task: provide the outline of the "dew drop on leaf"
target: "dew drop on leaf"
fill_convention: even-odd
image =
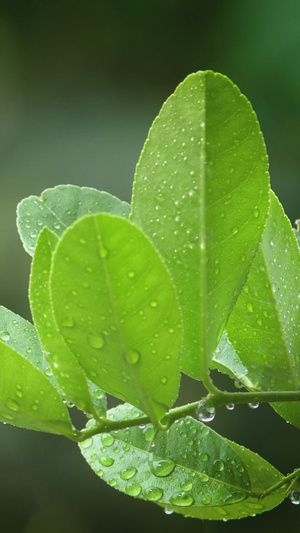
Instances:
[[[102,247],[101,246],[100,253],[100,257],[103,259],[107,257],[108,255],[108,250],[106,248]]]
[[[150,487],[143,491],[143,496],[146,500],[151,501],[157,501],[163,496],[163,492],[160,488],[154,487]]]
[[[89,335],[87,338],[88,344],[93,348],[98,350],[99,349],[103,348],[104,344],[104,340],[102,336],[100,335]]]
[[[237,503],[245,499],[247,495],[245,492],[241,491],[234,491],[233,493],[229,495],[224,499],[224,503],[227,504],[232,504]]]
[[[169,459],[159,459],[155,460],[155,459],[151,461],[150,466],[151,471],[155,476],[160,477],[166,477],[170,475],[173,471],[175,467],[175,462]]]
[[[125,357],[126,361],[130,364],[133,365],[137,364],[140,358],[140,355],[138,351],[134,350],[128,350],[127,352],[126,350]]]
[[[166,515],[170,515],[174,513],[174,511],[170,509],[166,508],[165,507],[164,512]]]
[[[140,494],[142,489],[140,485],[139,484],[134,482],[129,482],[131,483],[128,483],[125,489],[125,493],[131,496],[136,497]]]
[[[107,447],[111,446],[114,442],[115,440],[113,436],[109,434],[103,434],[101,437],[102,444]]]
[[[121,471],[120,476],[123,480],[128,480],[132,478],[136,473],[137,472],[137,468],[133,467],[129,468],[127,468]]]
[[[183,491],[175,494],[170,498],[170,503],[177,506],[184,507],[191,506],[194,502],[194,500],[193,496],[189,493]]]
[[[114,459],[108,456],[103,456],[99,458],[99,461],[102,466],[110,467],[111,466],[114,464]]]
[[[214,464],[214,469],[218,472],[222,472],[224,470],[225,466],[225,465],[224,461],[223,461],[219,459],[218,459],[214,461],[213,466]]]
[[[0,339],[5,342],[9,341],[10,339],[10,334],[6,331],[1,331],[0,334]]]
[[[87,448],[92,445],[93,439],[91,438],[89,438],[85,440],[81,443],[80,444],[81,447],[85,449],[86,448]]]
[[[74,319],[71,317],[67,317],[63,320],[62,325],[63,327],[67,327],[70,328],[74,327]]]
[[[146,441],[149,442],[153,439],[155,432],[155,428],[152,426],[147,426],[143,431],[143,435]]]
[[[200,453],[199,457],[200,461],[206,462],[209,458],[208,454],[205,452],[201,452],[203,453]]]

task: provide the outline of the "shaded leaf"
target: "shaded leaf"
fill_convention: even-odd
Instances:
[[[277,198],[271,192],[271,200],[270,211],[260,248],[254,261],[246,283],[226,327],[229,338],[235,349],[242,363],[248,370],[246,386],[250,389],[261,390],[276,390],[297,391],[300,385],[300,276],[300,255],[296,240],[290,224]],[[300,403],[288,403],[274,405],[276,411],[296,426],[300,428]]]
[[[121,216],[128,217],[130,210],[130,205],[107,193],[93,188],[70,185],[60,185],[53,188],[45,190],[40,197],[35,196],[31,196],[22,200],[17,207],[17,225],[19,233],[25,249],[31,256],[33,254],[39,234],[44,227],[51,229],[58,237],[76,220],[87,214],[102,212],[107,212]]]
[[[49,281],[52,255],[59,238],[46,227],[40,233],[35,250],[31,270],[29,295],[32,314],[39,336],[47,356],[53,374],[63,391],[67,400],[86,412],[97,417],[105,415],[106,402],[104,393],[89,382],[83,370],[63,339],[58,330],[54,317],[51,305]],[[67,318],[65,324],[72,325]],[[92,385],[93,392],[90,391]]]
[[[177,398],[180,377],[179,368],[179,355],[181,343],[180,312],[170,276],[154,247],[141,230],[123,218],[106,214],[85,216],[65,232],[55,251],[51,285],[53,307],[59,330],[65,341],[91,380],[106,391],[141,408],[156,423]]]
[[[245,280],[264,227],[268,206],[269,183],[267,157],[264,143],[256,117],[250,104],[235,85],[225,76],[207,71],[189,75],[178,87],[175,92],[166,102],[151,128],[136,169],[131,218],[151,239],[165,260],[174,280],[177,289],[183,316],[184,336],[182,368],[187,373],[196,378],[202,379],[206,376],[209,359],[216,348],[227,320]]]
[[[176,510],[184,509],[212,508],[219,506],[231,507],[232,501],[240,501],[246,498],[250,490],[249,476],[243,462],[227,441],[205,425],[190,417],[188,417],[174,423],[168,431],[159,432],[151,446],[152,440],[155,434],[155,428],[149,424],[143,428],[135,427],[95,436],[81,443],[81,450],[88,463],[102,479],[122,492],[149,501],[153,501]],[[121,405],[109,412],[109,419],[131,418],[139,414],[131,405]]]
[[[23,356],[5,342],[0,340],[0,420],[15,425],[29,429],[31,429],[69,436],[72,432],[72,426],[67,409],[57,390],[42,372]]]

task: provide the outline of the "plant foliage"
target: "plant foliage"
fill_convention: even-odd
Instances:
[[[135,171],[132,206],[104,192],[65,184],[24,199],[18,206],[17,226],[25,249],[32,257],[29,294],[33,325],[5,308],[0,307],[0,420],[19,426],[63,435],[79,443],[83,457],[100,478],[123,493],[158,504],[167,510],[195,518],[219,520],[239,518],[270,510],[289,495],[296,504],[300,500],[299,469],[286,476],[251,451],[217,434],[207,425],[219,405],[264,401],[270,403],[279,415],[300,429],[300,279],[299,232],[293,230],[275,194],[270,190],[267,155],[259,124],[249,102],[226,76],[208,71],[189,75],[164,104],[152,126]],[[208,395],[191,404],[173,407],[178,396],[181,371],[204,384]],[[219,390],[212,381],[211,370],[216,368],[242,384],[246,390],[232,393]],[[74,428],[68,410],[74,405],[90,418],[84,430]],[[107,410],[106,392],[123,401],[117,407]]]

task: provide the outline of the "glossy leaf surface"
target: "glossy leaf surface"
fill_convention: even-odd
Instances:
[[[189,75],[178,87],[175,92],[166,102],[151,128],[136,170],[131,218],[151,239],[164,258],[175,282],[183,314],[184,338],[182,369],[195,378],[203,379],[211,356],[216,348],[228,317],[245,280],[263,230],[268,207],[269,184],[267,159],[265,147],[256,117],[250,104],[235,85],[225,76],[208,71]]]
[[[230,339],[241,361],[248,369],[246,387],[258,390],[298,390],[300,383],[300,256],[296,240],[289,221],[275,195],[272,192],[270,211],[259,252],[254,261],[246,284],[226,327]],[[285,418],[300,428],[300,408],[299,403],[287,403],[282,405],[276,404],[276,410]]]
[[[60,186],[45,190],[40,197],[35,196],[31,196],[22,200],[19,204],[17,210],[17,226],[25,249],[31,256],[33,254],[39,234],[44,227],[49,227],[59,238],[67,227],[68,227],[76,220],[87,214],[102,212],[107,212],[121,216],[128,217],[130,210],[130,205],[107,193],[93,188],[70,185],[58,185]]]
[[[154,441],[155,429],[150,423],[143,428],[133,427],[108,434],[98,435],[81,443],[81,450],[86,460],[100,477],[115,488],[129,495],[158,503],[174,510],[187,509],[211,508],[222,506],[231,507],[232,503],[246,498],[250,489],[249,477],[242,461],[227,441],[205,425],[190,417],[188,417],[174,423],[168,431],[158,433]],[[109,417],[113,419],[135,417],[133,406],[123,405],[109,411]]]
[[[106,214],[83,217],[65,232],[54,253],[51,287],[53,308],[60,333],[90,379],[106,391],[137,406],[150,416],[154,423],[159,420],[176,399],[179,385],[179,356],[181,344],[181,324],[179,308],[171,279],[161,259],[150,241],[138,228],[123,218]]]
[[[65,435],[70,435],[72,431],[72,426],[67,409],[57,390],[42,372],[23,356],[1,339],[0,344],[0,420],[11,424],[30,429]]]
[[[58,330],[51,305],[49,280],[53,251],[58,241],[58,237],[46,227],[40,233],[34,254],[31,271],[29,296],[32,314],[40,339],[47,354],[47,358],[51,367],[52,373],[64,392],[67,400],[86,412],[97,417],[105,415],[106,402],[104,393],[99,389],[94,391],[95,387],[89,381],[82,368],[68,346],[64,341]],[[65,323],[71,325],[67,318]],[[89,389],[93,387],[93,392]]]
[[[229,505],[222,506],[195,508],[180,508],[168,505],[167,509],[186,516],[200,519],[217,520],[225,520],[244,518],[248,516],[254,516],[270,510],[277,506],[286,498],[287,494],[284,489],[277,490],[267,497],[260,499],[256,497],[282,479],[282,474],[276,469],[261,457],[248,449],[234,442],[227,440],[227,442],[238,455],[244,466],[250,480],[251,488],[255,496],[250,494],[247,498],[236,502],[232,501]]]

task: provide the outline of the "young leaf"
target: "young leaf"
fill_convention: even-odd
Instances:
[[[239,381],[243,380],[244,385],[247,381],[248,370],[242,363],[229,340],[226,331],[224,331],[221,337],[220,341],[211,361],[210,368],[212,369],[216,369],[228,375],[232,378]]]
[[[0,344],[0,420],[15,425],[29,429],[31,429],[70,436],[72,432],[72,426],[68,411],[61,398],[57,390],[42,372],[23,356],[1,339]]]
[[[151,239],[165,260],[177,288],[183,316],[184,336],[182,369],[193,377],[203,379],[207,373],[209,359],[216,348],[228,317],[245,280],[264,227],[268,206],[269,184],[267,155],[258,122],[250,104],[235,85],[223,75],[207,71],[189,75],[178,87],[175,92],[166,102],[151,128],[136,170],[131,218]]]
[[[300,319],[300,255],[296,240],[290,224],[277,198],[271,193],[270,211],[260,247],[251,269],[246,283],[226,327],[229,338],[235,349],[242,363],[248,370],[246,387],[257,390],[298,390],[300,383],[300,331],[299,327]],[[298,402],[273,405],[276,411],[293,424],[300,428],[300,406]]]
[[[231,507],[232,503],[244,500],[251,489],[248,474],[243,462],[227,441],[205,425],[190,417],[174,422],[168,431],[160,432],[155,436],[155,429],[150,423],[143,428],[135,427],[95,436],[83,442],[80,447],[84,457],[91,467],[102,479],[122,492],[146,500],[153,501],[179,512],[182,508],[190,510],[224,508]],[[120,416],[124,419],[134,417],[137,411],[131,406],[124,404],[109,412],[109,418],[118,420]]]
[[[54,253],[51,286],[53,308],[57,325],[63,338],[91,380],[106,391],[137,406],[150,416],[151,420],[156,423],[177,398],[180,375],[179,368],[179,356],[181,344],[180,313],[171,278],[155,248],[141,230],[123,218],[106,214],[99,214],[84,217],[66,230]]]
[[[74,404],[80,409],[94,416],[104,416],[106,407],[105,396],[101,390],[96,391],[93,384],[93,394],[90,389],[91,384],[77,360],[64,341],[58,330],[54,317],[51,305],[49,279],[53,251],[59,239],[55,234],[45,227],[40,234],[35,249],[31,270],[29,294],[32,314],[39,336],[45,351],[55,379],[64,392],[66,400]],[[67,317],[65,323],[68,327],[72,327],[72,322]]]
[[[51,229],[58,237],[76,220],[87,214],[102,212],[107,212],[128,218],[130,210],[130,205],[107,193],[93,188],[70,185],[60,185],[53,188],[45,190],[40,197],[35,196],[31,196],[22,200],[17,207],[17,225],[19,233],[25,249],[31,256],[33,254],[39,234],[44,227]]]

